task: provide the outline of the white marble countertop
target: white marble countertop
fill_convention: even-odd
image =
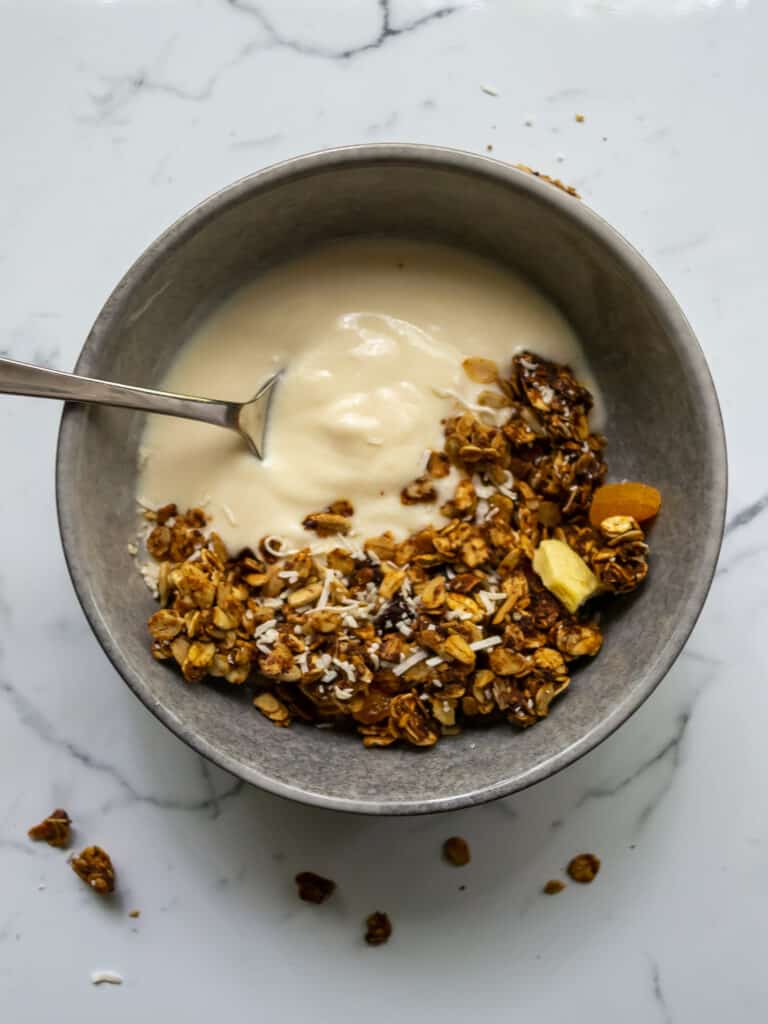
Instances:
[[[684,654],[652,699],[620,732],[574,767],[522,795],[475,810],[418,820],[369,820],[295,806],[239,785],[189,751],[139,705],[106,661],[84,621],[67,578],[56,529],[53,468],[59,406],[14,398],[1,399],[3,552],[0,575],[0,1016],[10,1022],[176,1020],[412,1020],[694,1022],[767,1020],[766,917],[759,910],[768,842],[768,689],[760,636],[768,627],[766,446],[758,430],[764,403],[767,191],[764,186],[767,6],[739,0],[210,0],[0,0],[0,295],[0,350],[16,358],[69,369],[104,298],[137,254],[178,214],[225,183],[279,158],[337,144],[378,140],[443,143],[530,164],[571,182],[649,258],[677,295],[700,337],[722,398],[731,456],[730,522],[714,590]],[[26,827],[57,805],[75,815],[79,839],[104,844],[118,865],[122,895],[107,907],[74,878],[62,852],[26,840]],[[604,867],[596,883],[547,898],[539,888],[583,848],[601,854]],[[296,901],[292,875],[306,868],[337,879],[339,895],[320,909]],[[361,942],[361,919],[376,907],[390,912],[396,932],[388,946],[372,950]],[[461,871],[440,863],[440,843],[451,833],[469,838],[473,863]],[[123,986],[91,986],[91,970],[119,970]]]

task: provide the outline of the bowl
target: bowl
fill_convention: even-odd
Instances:
[[[705,361],[690,326],[666,287],[637,252],[583,203],[530,175],[493,159],[448,149],[414,145],[376,145],[342,148],[299,157],[248,176],[217,193],[177,220],[133,265],[105,304],[86,341],[76,368],[77,373],[155,388],[199,318],[242,283],[312,244],[343,236],[386,234],[449,242],[478,252],[520,270],[559,306],[579,334],[605,400],[610,478],[651,481],[663,494],[663,510],[652,530],[652,566],[648,580],[632,598],[616,602],[604,621],[606,642],[600,655],[581,671],[547,718],[523,733],[502,725],[449,738],[426,752],[407,749],[366,750],[354,736],[299,725],[278,730],[254,710],[247,695],[233,688],[184,684],[179,674],[151,656],[145,621],[156,607],[125,548],[135,531],[137,452],[144,418],[126,410],[68,405],[63,412],[57,458],[57,497],[62,541],[74,587],[96,637],[131,689],[164,724],[201,754],[240,778],[281,796],[329,808],[379,814],[421,813],[473,805],[520,790],[564,768],[605,739],[643,703],[679,655],[705,600],[720,547],[726,498],[726,454],[719,405]]]

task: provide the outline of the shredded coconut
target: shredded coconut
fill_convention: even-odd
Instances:
[[[502,637],[498,636],[492,636],[470,643],[469,646],[475,652],[490,648],[502,643]]]
[[[118,985],[122,984],[124,979],[118,972],[109,970],[97,970],[90,973],[91,980],[92,984],[96,985],[104,983]]]
[[[393,668],[393,674],[400,677],[412,667],[424,660],[428,657],[428,652],[420,648],[418,651],[406,658]]]

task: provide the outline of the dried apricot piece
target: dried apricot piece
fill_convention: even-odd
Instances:
[[[658,513],[661,503],[661,494],[657,489],[649,485],[637,482],[608,483],[597,489],[593,496],[589,514],[591,524],[597,528],[604,519],[614,516],[630,516],[640,523],[653,518]]]

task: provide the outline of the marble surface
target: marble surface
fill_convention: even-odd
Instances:
[[[16,358],[69,369],[102,302],[135,255],[178,214],[221,185],[270,162],[319,147],[375,140],[434,142],[523,161],[570,181],[651,260],[679,298],[701,339],[722,398],[731,456],[730,520],[715,586],[687,650],[655,695],[620,732],[570,770],[522,795],[472,811],[415,820],[368,820],[294,806],[240,785],[190,752],[141,707],[110,668],[85,624],[67,578],[56,532],[53,469],[59,406],[16,398],[0,399],[3,486],[0,602],[0,1007],[8,1022],[160,1020],[167,1013],[193,1023],[220,1014],[233,1021],[392,1019],[677,1022],[764,1021],[768,1015],[765,915],[759,911],[768,840],[768,689],[761,637],[768,624],[768,482],[759,425],[763,408],[765,255],[768,193],[763,186],[766,5],[746,0],[504,0],[476,4],[446,0],[0,0],[0,121],[3,137],[0,165],[0,350]],[[78,841],[102,843],[116,858],[122,894],[107,906],[76,880],[60,852],[26,840],[27,826],[59,804],[76,818]],[[583,848],[600,853],[604,867],[595,884],[545,898],[539,888]],[[337,896],[321,909],[297,903],[291,878],[302,868],[329,874],[340,884]],[[389,911],[396,931],[389,946],[371,950],[361,942],[361,919],[374,908]],[[452,833],[469,838],[473,863],[462,871],[440,863],[440,843]],[[92,987],[90,971],[119,970],[124,985]]]

